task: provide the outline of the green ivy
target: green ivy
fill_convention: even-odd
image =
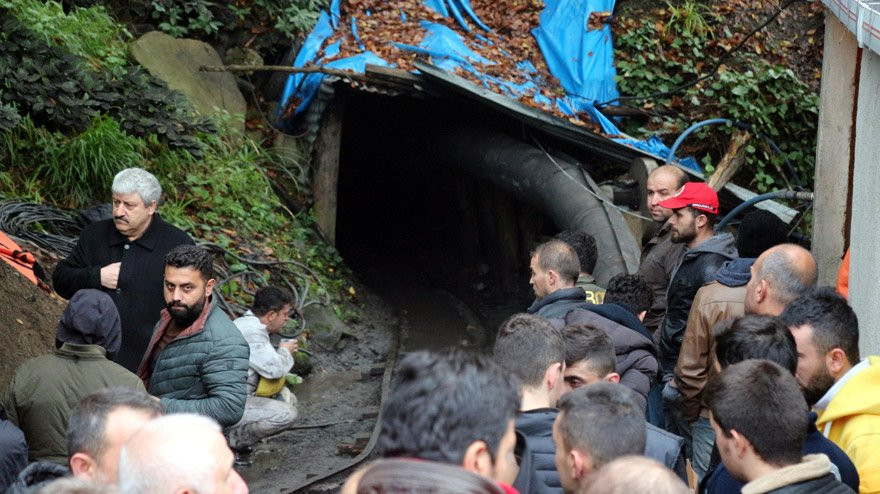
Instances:
[[[745,171],[738,174],[737,181],[762,192],[791,186],[783,161],[787,157],[804,187],[811,187],[814,174],[819,97],[797,77],[793,71],[752,55],[744,54],[729,61],[716,76],[669,97],[643,102],[646,109],[663,108],[668,113],[656,116],[645,126],[629,124],[624,131],[636,136],[658,133],[670,142],[690,125],[701,120],[724,117],[751,125],[755,132],[769,136],[779,147],[783,154],[776,153],[759,138],[754,137],[746,151]],[[616,47],[617,83],[622,95],[646,96],[666,91],[703,75],[723,52],[720,44],[712,40],[714,29],[688,28],[680,16],[674,29],[668,25],[672,14],[667,8],[665,18],[629,17],[624,13],[619,19],[620,27],[617,31]],[[731,125],[703,129],[686,141],[686,152],[697,156],[708,172],[712,172],[712,164],[719,160],[734,129]]]
[[[192,136],[197,132],[210,132],[214,130],[209,120],[196,120],[190,115],[185,100],[158,79],[149,75],[139,67],[128,67],[116,74],[90,69],[80,58],[57,46],[51,45],[26,27],[15,16],[5,15],[0,24],[0,104],[16,107],[21,116],[28,115],[38,125],[69,134],[75,134],[88,128],[99,115],[106,114],[118,121],[124,131],[134,136],[156,135],[170,146],[199,154],[202,144]]]

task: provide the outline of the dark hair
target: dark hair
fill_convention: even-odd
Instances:
[[[565,230],[556,235],[556,239],[561,240],[568,244],[575,250],[580,266],[580,271],[592,274],[595,268],[598,253],[595,239],[590,235],[584,232],[577,230]]]
[[[107,387],[87,396],[72,410],[68,423],[66,434],[67,449],[69,455],[79,452],[85,453],[94,458],[101,458],[107,446],[105,435],[107,416],[113,411],[121,407],[125,407],[141,411],[153,416],[163,415],[163,409],[159,400],[142,391],[124,387]]]
[[[558,403],[559,412],[559,432],[566,451],[577,449],[587,453],[596,469],[619,457],[631,454],[640,455],[644,453],[646,441],[646,423],[643,410],[634,402],[629,389],[620,384],[607,382],[597,382],[569,392],[563,395]]]
[[[690,206],[685,206],[684,209],[689,210],[692,216],[695,217],[701,215],[705,216],[707,219],[707,227],[713,227],[717,221],[717,214],[713,214],[705,211],[696,209]]]
[[[805,293],[816,283],[817,273],[814,262],[807,265],[799,265],[797,251],[809,255],[802,247],[792,244],[783,244],[766,255],[756,264],[755,275],[758,279],[766,280],[773,289],[772,293],[777,302],[783,305],[787,305]]]
[[[169,252],[165,257],[165,265],[177,268],[194,268],[200,272],[204,280],[208,280],[213,278],[213,260],[211,254],[202,248],[197,246],[184,244],[176,247]]]
[[[744,216],[739,225],[736,242],[736,247],[740,258],[756,258],[767,249],[786,242],[787,236],[787,225],[773,213],[760,209],[755,209]]]
[[[565,347],[565,366],[571,366],[582,361],[586,361],[589,368],[599,376],[603,377],[615,371],[616,367],[616,356],[612,340],[604,330],[589,323],[577,323],[564,327],[562,331]]]
[[[858,319],[854,311],[848,304],[846,299],[829,287],[822,287],[814,289],[787,305],[780,317],[782,321],[788,328],[792,328],[806,325],[811,328],[811,338],[818,351],[823,354],[835,348],[841,348],[845,353],[850,364],[854,365],[860,360]]]
[[[450,349],[440,352],[417,351],[404,356],[398,368],[396,380],[383,406],[381,417],[381,430],[378,440],[379,454],[385,457],[408,457],[461,465],[468,445],[482,439],[493,458],[519,407],[521,399],[518,383],[515,378],[504,371],[490,358],[482,355],[470,354],[458,349]]]
[[[356,493],[361,494],[406,493],[455,494],[502,494],[503,490],[491,479],[464,469],[459,466],[435,462],[428,462],[409,459],[380,459],[370,465],[359,480]]]
[[[713,418],[727,438],[732,436],[730,431],[735,430],[747,439],[764,462],[780,467],[800,463],[807,424],[807,405],[799,385],[792,374],[778,365],[767,360],[747,360],[730,366],[710,380],[704,390],[703,399]]]
[[[565,357],[565,344],[559,330],[555,329],[547,320],[538,316],[523,313],[513,315],[501,324],[493,350],[494,360],[505,370],[517,377],[522,385],[529,387],[539,387],[548,367],[555,363],[563,364]]]
[[[555,270],[561,278],[572,282],[576,281],[580,274],[580,264],[576,253],[572,247],[567,243],[561,240],[550,240],[537,246],[531,255],[536,256],[538,265],[543,271]]]
[[[637,316],[640,312],[649,310],[653,304],[654,300],[654,293],[647,281],[641,275],[633,274],[620,273],[611,278],[608,283],[605,294],[604,303],[613,303],[621,306]]]
[[[724,321],[715,326],[716,355],[722,368],[749,359],[764,359],[774,362],[794,374],[796,369],[798,357],[796,343],[791,333],[783,323],[776,317],[757,315],[749,315]]]
[[[256,317],[261,317],[272,311],[277,311],[283,308],[285,305],[292,304],[293,300],[290,292],[282,288],[272,286],[268,286],[259,289],[255,295],[251,310]]]

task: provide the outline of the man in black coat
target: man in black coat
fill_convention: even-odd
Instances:
[[[116,358],[117,362],[132,372],[136,372],[161,310],[165,305],[162,288],[165,255],[177,245],[194,243],[186,233],[162,220],[156,212],[162,190],[159,181],[150,173],[140,168],[130,168],[117,173],[112,183],[113,217],[87,226],[70,256],[59,263],[53,274],[53,285],[58,294],[69,299],[78,290],[86,288],[102,289],[112,297],[121,317],[123,338],[121,350]]]

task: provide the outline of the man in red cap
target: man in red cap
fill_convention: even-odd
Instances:
[[[673,272],[667,294],[667,310],[659,331],[658,347],[663,379],[667,384],[663,392],[664,406],[668,430],[682,436],[688,444],[691,438],[689,424],[681,418],[681,408],[679,402],[679,394],[672,379],[677,362],[690,309],[696,293],[700,287],[714,280],[716,273],[724,262],[738,257],[733,235],[726,233],[715,234],[714,226],[719,210],[719,202],[716,192],[704,182],[689,182],[674,196],[658,203],[662,207],[674,211],[669,220],[672,241],[685,245],[685,253],[680,263]]]

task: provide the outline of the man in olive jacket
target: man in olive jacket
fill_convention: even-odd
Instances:
[[[241,419],[246,403],[249,347],[241,333],[213,299],[212,292],[216,282],[213,278],[213,262],[210,254],[199,247],[181,244],[166,255],[164,277],[164,296],[166,303],[138,371],[150,393],[160,398],[166,413],[197,413],[214,419],[223,427],[231,426]]]
[[[3,406],[10,421],[24,432],[29,449],[29,460],[66,464],[69,458],[65,436],[71,411],[83,398],[105,387],[118,386],[143,390],[143,386],[136,376],[111,360],[120,347],[121,333],[119,315],[110,297],[99,290],[88,289],[77,292],[71,299],[61,318],[56,335],[57,350],[52,354],[29,359],[18,367],[3,397]]]
[[[113,218],[86,225],[71,255],[59,263],[53,274],[53,286],[60,296],[69,299],[79,290],[89,288],[102,290],[113,299],[121,319],[123,338],[117,362],[132,372],[137,370],[159,313],[163,306],[162,291],[162,273],[165,255],[177,245],[194,243],[187,234],[162,220],[156,212],[162,189],[156,177],[141,168],[129,168],[118,173],[112,182]]]

